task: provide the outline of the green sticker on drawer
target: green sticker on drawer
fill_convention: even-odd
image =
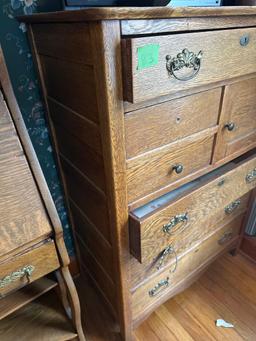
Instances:
[[[138,47],[137,52],[137,57],[138,61],[137,70],[141,70],[143,69],[152,67],[158,64],[159,58],[159,44],[149,44],[144,46]]]

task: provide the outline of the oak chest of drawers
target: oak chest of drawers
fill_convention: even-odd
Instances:
[[[81,264],[111,309],[120,325],[122,337],[129,341],[132,337],[132,330],[159,305],[192,283],[214,259],[223,253],[237,248],[249,202],[253,196],[256,181],[256,8],[242,8],[188,9],[155,8],[151,9],[96,9],[36,15],[20,18],[29,24],[29,33],[40,75],[50,124],[54,138],[71,214],[81,255]]]

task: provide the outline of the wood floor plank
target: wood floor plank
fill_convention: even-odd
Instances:
[[[156,314],[166,326],[170,331],[174,331],[175,335],[177,340],[189,341],[193,341],[194,340],[187,332],[175,317],[175,315],[171,314],[167,308],[166,309],[165,305],[162,305],[156,312]]]
[[[220,283],[224,282],[226,287],[230,287],[231,293],[235,289],[240,293],[241,299],[246,301],[248,305],[256,306],[256,287],[255,283],[249,274],[244,274],[240,271],[238,267],[225,267],[221,262],[217,261],[211,266],[211,272],[207,273],[212,277],[220,277]]]
[[[166,327],[161,318],[155,313],[153,313],[148,320],[148,323],[151,328],[153,331],[161,341],[179,341],[179,340],[172,331]]]
[[[242,338],[247,340],[254,341],[255,339],[255,332],[247,326],[247,324],[241,319],[240,314],[237,314],[237,311],[232,311],[229,306],[225,304],[225,298],[224,296],[226,293],[222,291],[222,295],[217,299],[211,289],[211,287],[205,286],[199,281],[194,287],[193,289],[205,302],[209,304],[219,313],[219,317],[235,325],[235,330]]]
[[[216,328],[215,321],[219,318],[221,318],[216,310],[212,307],[211,302],[204,301],[199,294],[195,290],[196,285],[194,285],[188,289],[183,293],[177,296],[175,299],[188,313],[196,317],[200,323],[205,327],[216,340],[226,340],[239,341],[243,340],[241,336],[233,329]]]
[[[255,333],[255,340],[256,338],[256,323],[255,325],[256,317],[256,311],[254,306],[252,306],[245,301],[242,294],[234,288],[233,288],[219,278],[212,278],[212,274],[209,272],[200,279],[200,284],[201,283],[205,286],[209,287],[212,293],[213,294],[226,305],[238,316],[240,320],[245,322]]]
[[[143,341],[147,340],[154,341],[161,341],[157,336],[152,330],[148,322],[149,321],[145,321],[143,325],[143,328],[137,328],[134,333],[136,341]]]
[[[190,336],[195,340],[206,340],[211,341],[216,339],[210,334],[206,328],[203,327],[195,317],[189,314],[177,303],[175,299],[172,299],[165,303],[165,307],[169,310],[170,313],[174,315],[177,320],[181,323],[183,327]]]

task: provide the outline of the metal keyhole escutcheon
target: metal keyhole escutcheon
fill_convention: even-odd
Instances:
[[[240,39],[240,45],[243,46],[247,46],[249,42],[250,38],[249,40],[249,35],[247,34],[245,35],[243,35]]]

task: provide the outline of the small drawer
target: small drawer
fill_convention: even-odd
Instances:
[[[127,160],[128,159],[159,147],[163,146],[217,125],[218,119],[221,93],[221,89],[219,88],[213,90],[204,92],[181,98],[138,110],[129,113],[125,115],[125,129],[126,151]]]
[[[12,258],[0,264],[0,298],[15,290],[17,290],[26,285],[57,269],[60,266],[54,242],[53,240],[48,240],[42,244],[38,245],[24,253],[13,256]]]
[[[240,155],[256,146],[256,95],[255,97],[256,89],[256,78],[251,79],[234,83],[225,87],[223,103],[220,117],[219,128],[214,155],[214,162],[217,162],[231,155]]]
[[[217,128],[213,127],[183,139],[131,159],[127,160],[127,191],[129,204],[141,198],[159,190],[164,187],[173,186],[177,187],[185,177],[187,182],[188,182],[192,176],[196,177],[196,174],[205,170],[209,167],[211,161],[214,138]]]
[[[172,296],[177,292],[179,286],[181,287],[186,284],[187,281],[198,273],[219,254],[225,250],[231,249],[237,245],[238,237],[241,227],[242,218],[238,217],[233,221],[219,229],[216,233],[199,245],[192,249],[189,253],[178,259],[177,267],[175,273],[172,266],[161,273],[155,276],[135,289],[132,293],[132,318],[134,323],[140,320],[141,316],[149,314],[154,309]]]
[[[217,31],[164,35],[166,36],[154,36],[138,38],[123,39],[123,56],[125,99],[126,100],[134,103],[143,101],[160,96],[170,94],[189,89],[249,74],[256,72],[256,28],[246,28],[244,29],[236,29]]]
[[[142,263],[152,263],[157,256],[170,244],[179,253],[183,252],[208,234],[214,232],[213,229],[217,222],[224,222],[231,219],[235,215],[245,211],[247,207],[249,193],[256,185],[256,157],[250,156],[246,159],[240,158],[220,168],[153,201],[137,209],[130,213],[129,224],[131,253]],[[254,179],[250,181],[246,178],[255,171]]]

